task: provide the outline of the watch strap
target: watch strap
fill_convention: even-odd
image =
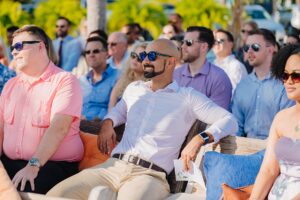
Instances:
[[[199,133],[199,134],[202,139],[203,139],[204,143],[204,145],[208,144],[209,142],[209,136],[206,132],[203,132]]]

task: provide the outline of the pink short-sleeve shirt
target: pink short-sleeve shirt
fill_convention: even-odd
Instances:
[[[3,125],[4,129],[3,151],[10,159],[18,159],[29,160],[35,152],[43,136],[55,114],[63,114],[73,116],[73,121],[70,127],[69,132],[63,140],[55,153],[50,159],[56,161],[78,161],[82,159],[83,153],[83,145],[79,133],[79,127],[82,104],[82,95],[79,82],[76,77],[69,73],[64,71],[57,67],[51,62],[44,73],[39,78],[33,79],[23,74],[18,75],[18,76],[8,81],[2,92],[0,99],[0,120]]]

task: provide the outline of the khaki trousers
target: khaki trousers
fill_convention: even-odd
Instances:
[[[167,182],[165,173],[145,168],[114,158],[110,158],[104,163],[88,169],[84,170],[77,174],[61,182],[51,189],[47,194],[50,196],[71,198],[72,199],[77,199],[88,200],[90,192],[95,198],[97,191],[97,186],[100,186],[102,192],[98,195],[97,200],[111,200],[109,199],[118,200],[158,200],[165,199],[169,194],[169,186]],[[91,190],[95,187],[94,191]]]

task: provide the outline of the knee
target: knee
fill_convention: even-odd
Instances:
[[[117,194],[115,190],[114,192],[111,188],[104,186],[98,186],[94,188],[93,188],[90,193],[88,199],[91,200],[97,200],[104,197],[107,199],[114,200],[117,198]]]

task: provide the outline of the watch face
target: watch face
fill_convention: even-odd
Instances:
[[[40,167],[40,163],[38,159],[36,158],[31,158],[29,161],[29,165],[31,166],[35,166]]]

